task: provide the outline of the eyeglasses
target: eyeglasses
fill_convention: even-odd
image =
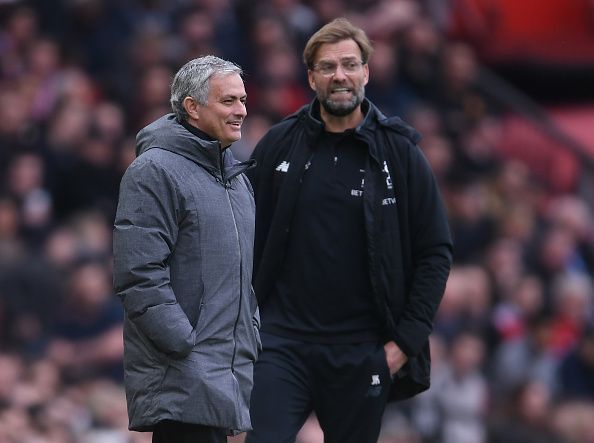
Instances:
[[[329,62],[322,62],[312,66],[312,70],[318,72],[325,77],[330,77],[336,74],[338,67],[337,63]],[[364,63],[362,61],[354,60],[345,60],[340,63],[343,72],[347,75],[351,75],[357,73],[361,67]]]

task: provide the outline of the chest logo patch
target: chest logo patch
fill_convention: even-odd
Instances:
[[[386,177],[386,186],[388,190],[389,190],[393,189],[393,185],[389,170],[387,164],[388,163],[384,160],[383,166],[383,171]]]
[[[290,165],[290,163],[286,161],[282,161],[275,169],[277,171],[287,173]]]
[[[363,195],[364,182],[364,178],[362,178],[361,181],[360,185],[360,189],[351,189],[351,196],[360,197]],[[363,169],[359,169],[359,172],[363,174],[365,173],[365,170]]]

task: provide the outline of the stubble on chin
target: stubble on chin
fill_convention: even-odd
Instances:
[[[358,94],[354,95],[349,101],[345,102],[339,102],[331,99],[327,97],[323,98],[318,96],[320,102],[326,112],[331,115],[339,117],[346,116],[350,114],[362,103],[364,95],[364,90],[360,90]]]
[[[331,115],[340,117],[348,115],[354,111],[358,105],[356,97],[353,97],[349,102],[345,103],[341,103],[328,99],[321,101],[321,103],[327,113]]]

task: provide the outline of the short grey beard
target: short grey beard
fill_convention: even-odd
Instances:
[[[349,102],[345,103],[339,103],[327,98],[320,101],[322,105],[328,114],[339,117],[346,116],[350,114],[362,103],[364,96],[364,90],[360,90],[359,94],[355,94]]]

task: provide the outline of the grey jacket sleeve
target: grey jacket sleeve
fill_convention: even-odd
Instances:
[[[127,316],[160,351],[178,357],[186,355],[191,351],[195,340],[195,333],[187,317],[178,303],[170,283],[169,259],[177,239],[180,213],[180,200],[177,189],[171,177],[158,165],[151,161],[145,161],[132,164],[122,179],[118,206],[114,226],[113,248],[114,258],[114,290],[121,299]]]

